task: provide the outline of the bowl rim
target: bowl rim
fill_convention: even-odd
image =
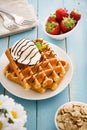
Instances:
[[[57,129],[58,130],[59,130],[56,120],[57,115],[59,110],[64,106],[70,104],[78,104],[87,106],[87,103],[79,101],[69,101],[71,102],[67,102],[63,104],[58,107],[55,113],[54,120],[55,125]]]

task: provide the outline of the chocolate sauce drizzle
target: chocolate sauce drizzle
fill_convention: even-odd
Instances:
[[[12,52],[14,52],[14,56],[16,54],[17,49],[19,48],[22,43],[25,41],[25,39],[18,41],[17,44],[14,46],[14,48],[12,49]],[[16,48],[16,50],[15,49]],[[20,43],[20,44],[19,44]],[[18,46],[17,45],[18,45]],[[17,47],[17,48],[16,47]],[[14,50],[15,50],[15,51]]]

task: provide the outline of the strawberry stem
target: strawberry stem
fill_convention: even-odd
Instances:
[[[46,24],[46,28],[48,32],[52,31],[53,29],[57,27],[57,24],[52,22],[53,23],[49,22]]]
[[[75,26],[76,22],[77,21],[72,18],[68,17],[66,18],[64,18],[64,24],[67,28]]]

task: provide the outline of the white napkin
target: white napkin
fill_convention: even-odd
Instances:
[[[7,30],[3,25],[3,21],[1,16],[0,19],[0,37],[8,36],[11,35],[21,32],[28,30],[36,26],[37,26],[38,22],[36,16],[33,6],[30,4],[29,3],[27,0],[0,0],[0,9],[7,10],[9,12],[14,13],[20,16],[22,16],[26,19],[34,18],[35,20],[36,21],[32,24],[25,26],[27,25],[23,26],[19,26],[19,28],[15,30],[11,31]]]

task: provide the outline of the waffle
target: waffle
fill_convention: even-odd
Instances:
[[[14,61],[12,56],[11,55],[11,48],[8,48],[5,53],[9,60],[9,64],[4,68],[4,73],[6,77],[10,80],[15,82],[21,85],[24,89],[28,90],[31,89],[35,91],[40,93],[44,93],[47,89],[54,90],[56,90],[58,86],[67,72],[69,68],[69,64],[65,61],[61,60],[59,60],[54,52],[49,46],[46,41],[45,41],[42,39],[38,39],[33,41],[34,43],[39,42],[43,45],[46,45],[46,48],[45,48],[40,51],[41,57],[39,63],[30,66],[28,65],[21,64],[16,61]]]

